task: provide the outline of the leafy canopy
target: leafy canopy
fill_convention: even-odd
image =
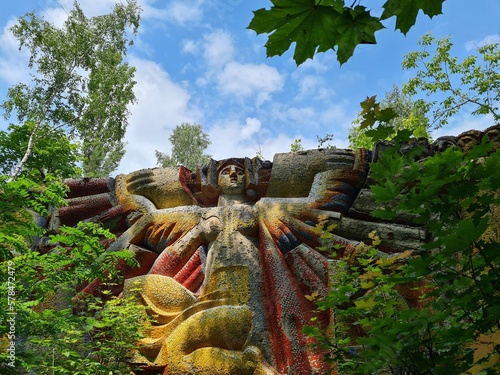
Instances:
[[[492,115],[495,122],[500,122],[500,51],[499,44],[494,42],[486,43],[477,47],[476,52],[468,56],[461,61],[451,54],[453,44],[450,37],[436,39],[429,33],[422,37],[419,42],[422,50],[411,52],[405,56],[402,67],[407,70],[416,70],[415,76],[406,83],[403,88],[404,93],[412,96],[423,93],[429,98],[432,111],[431,124],[438,128],[447,124],[449,118],[462,110],[467,111],[474,115]]]
[[[500,156],[498,129],[492,128],[481,140],[465,137],[459,139],[464,148],[453,147],[423,158],[425,149],[415,143],[409,148],[408,140],[415,128],[398,128],[398,102],[386,107],[373,96],[363,102],[358,128],[374,140],[392,139],[394,147],[388,147],[370,167],[371,191],[381,208],[371,214],[389,222],[401,213],[414,218],[414,223],[426,230],[429,243],[411,253],[384,255],[377,250],[378,241],[375,234],[369,237],[370,246],[358,246],[343,257],[344,250],[334,244],[329,247],[335,258],[335,270],[329,295],[316,301],[319,310],[332,309],[336,320],[327,331],[313,325],[305,330],[326,354],[325,360],[333,363],[342,374],[458,374],[491,375],[500,373],[500,296],[498,292],[500,285],[499,225],[500,221],[500,175],[498,171]],[[439,127],[460,110],[470,110],[473,115],[489,115],[498,121],[499,83],[498,65],[500,60],[498,44],[492,43],[479,46],[477,55],[469,56],[461,62],[450,54],[452,45],[448,37],[438,41],[428,34],[421,41],[424,51],[410,53],[405,59],[404,68],[417,69],[417,73],[402,90],[402,95],[410,97],[424,91],[430,98],[444,94],[446,98],[429,102],[434,111],[430,122]],[[418,299],[412,303],[398,293],[404,289]],[[424,50],[430,46],[435,46],[435,53]],[[402,108],[412,108],[411,101]],[[424,118],[422,125],[429,125]],[[427,102],[423,109],[430,108]]]
[[[211,144],[208,134],[203,131],[202,125],[196,124],[184,123],[177,125],[168,139],[172,145],[172,153],[171,155],[155,150],[158,164],[163,167],[173,167],[182,165],[193,171],[197,166],[205,164],[210,160],[211,156],[204,154],[205,149]]]
[[[382,7],[384,12],[379,16],[372,15],[372,11],[354,1],[350,6],[343,0],[271,0],[272,5],[269,10],[264,8],[254,11],[254,16],[248,27],[258,34],[265,33],[269,35],[266,47],[268,57],[281,55],[290,48],[291,44],[295,42],[294,60],[298,66],[317,53],[334,49],[341,64],[345,63],[352,56],[357,45],[362,44],[376,44],[375,33],[384,27],[381,21],[394,17],[396,18],[396,27],[405,35],[415,23],[420,10],[430,17],[441,14],[444,0],[411,0],[407,1],[393,0],[387,0]]]
[[[429,233],[429,243],[420,249],[387,255],[377,250],[380,240],[373,232],[366,240],[369,246],[361,243],[345,252],[343,245],[335,245],[335,236],[327,232],[323,236],[326,250],[331,250],[335,271],[332,275],[330,294],[324,299],[315,299],[319,310],[332,309],[336,319],[327,330],[319,329],[313,320],[305,332],[316,339],[318,347],[325,351],[325,360],[335,364],[342,374],[379,374],[391,373],[424,374],[497,374],[500,367],[500,330],[499,315],[500,297],[498,290],[500,285],[499,222],[500,214],[499,175],[500,152],[487,137],[466,151],[452,147],[422,161],[414,160],[423,151],[417,147],[410,152],[402,153],[397,136],[395,146],[384,151],[379,161],[371,164],[371,177],[378,183],[372,186],[372,191],[383,207],[375,214],[390,221],[396,214],[408,213]],[[492,140],[498,145],[498,134]]]
[[[11,367],[7,351],[0,352],[0,370],[1,374],[21,373],[102,375],[130,373],[132,366],[127,360],[136,343],[142,336],[142,321],[146,316],[144,308],[139,304],[129,299],[111,297],[109,289],[120,282],[119,265],[124,262],[132,266],[136,263],[130,250],[107,252],[103,244],[104,240],[113,239],[113,235],[96,223],[79,223],[75,228],[61,226],[59,234],[50,237],[50,242],[54,247],[50,252],[26,251],[10,260],[0,263],[1,284],[0,291],[3,295],[15,296],[11,299],[3,298],[0,302],[0,336],[9,338],[12,333],[7,320],[15,313],[15,337],[10,338],[16,342],[15,367]],[[75,289],[87,284],[98,277],[103,283],[102,298],[84,294],[75,295]]]
[[[63,178],[79,176],[81,173],[77,165],[80,158],[78,152],[78,145],[71,142],[68,137],[62,129],[52,129],[46,125],[41,125],[38,129],[40,136],[38,140],[33,146],[31,156],[27,161],[21,175],[33,179],[34,181],[43,182],[47,174]],[[29,138],[34,129],[35,125],[32,121],[27,121],[23,126],[11,124],[6,131],[0,131],[0,173],[7,175],[11,175],[22,157],[27,147]]]
[[[19,178],[13,181],[9,181],[6,175],[0,175],[0,261],[10,259],[14,256],[28,252],[34,243],[34,239],[43,234],[43,230],[37,223],[36,218],[43,217],[49,214],[49,207],[58,207],[64,204],[64,197],[66,193],[66,186],[56,179],[49,175],[46,177],[43,185],[24,177]]]

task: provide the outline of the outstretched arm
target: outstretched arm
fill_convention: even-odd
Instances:
[[[151,202],[156,209],[161,209],[189,205],[193,204],[191,198],[186,194],[179,181],[179,172],[177,168],[154,168],[152,169],[144,169],[125,175],[121,175],[117,177],[117,196],[120,203],[129,206],[135,205],[141,208],[151,209],[145,204],[144,198]]]

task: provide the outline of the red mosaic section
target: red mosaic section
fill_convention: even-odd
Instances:
[[[308,375],[314,373],[328,372],[329,366],[323,360],[323,353],[307,349],[308,345],[312,343],[313,339],[303,334],[301,329],[306,325],[310,325],[313,315],[309,301],[305,297],[301,289],[300,283],[275,245],[271,235],[266,226],[261,226],[259,235],[260,253],[262,262],[261,266],[264,273],[264,288],[266,303],[266,317],[271,337],[271,345],[276,363],[276,367],[279,373],[284,374]]]
[[[203,251],[203,247],[200,246],[193,255],[188,261],[173,278],[178,282],[188,289],[193,292],[197,291],[201,285],[203,281],[204,275],[202,271],[202,267],[200,255],[200,251]]]

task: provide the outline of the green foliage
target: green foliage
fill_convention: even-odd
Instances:
[[[129,300],[113,297],[106,302],[96,297],[89,296],[85,306],[92,310],[74,314],[71,308],[57,309],[45,309],[38,311],[31,309],[26,309],[26,320],[17,319],[19,330],[24,334],[28,334],[24,349],[17,355],[18,361],[16,365],[18,369],[23,369],[26,374],[34,372],[38,374],[86,374],[90,375],[97,374],[105,375],[130,373],[132,366],[126,362],[135,343],[141,338],[140,323],[144,316],[142,308]],[[4,367],[7,372],[9,367]]]
[[[442,14],[442,5],[444,1],[414,0],[403,3],[398,0],[387,0],[383,6],[384,11],[380,19],[387,19],[392,17],[396,17],[396,29],[398,29],[405,35],[411,28],[415,24],[417,16],[420,10],[425,14],[432,18],[434,16]]]
[[[75,167],[78,155],[82,157],[84,173],[88,175],[106,175],[115,168],[123,152],[122,140],[127,123],[127,105],[135,100],[133,92],[133,69],[122,61],[128,45],[127,29],[132,26],[135,34],[139,19],[139,9],[134,1],[118,4],[110,15],[86,18],[77,2],[62,28],[58,28],[32,13],[20,18],[12,30],[22,48],[27,48],[30,54],[29,66],[33,71],[31,85],[19,83],[9,89],[6,100],[2,105],[7,118],[15,114],[21,125],[11,125],[7,132],[0,132],[0,155],[3,174],[0,178],[0,292],[4,298],[0,298],[1,373],[48,374],[120,374],[130,372],[131,366],[125,361],[141,334],[141,321],[145,315],[142,307],[133,302],[109,296],[109,290],[119,282],[119,266],[125,264],[132,266],[136,264],[130,251],[107,252],[104,243],[114,239],[112,234],[93,223],[81,223],[75,228],[63,227],[48,239],[44,226],[52,210],[65,205],[66,186],[59,179],[79,173]],[[92,296],[77,295],[76,290],[97,279],[102,282],[103,299]],[[9,340],[15,342],[15,367],[10,367],[11,360],[5,347]],[[7,323],[14,316],[15,324]]]
[[[43,233],[42,228],[37,225],[36,218],[42,216],[46,216],[49,211],[49,207],[60,206],[64,204],[64,197],[66,193],[66,186],[56,179],[54,179],[50,176],[46,176],[46,183],[42,185],[26,178],[21,178],[9,182],[6,176],[0,176],[0,260],[11,259],[14,255],[26,253],[33,244],[34,239]]]
[[[170,155],[159,151],[155,151],[157,159],[157,164],[163,167],[174,167],[178,165],[182,165],[191,170],[196,169],[196,166],[206,164],[212,156],[203,154],[205,150],[211,143],[208,134],[203,131],[202,125],[186,123],[182,123],[175,128],[169,138],[169,140],[172,145],[172,154]]]
[[[350,129],[348,138],[350,147],[355,148],[365,148],[369,149],[373,148],[375,140],[392,140],[396,135],[398,131],[408,130],[412,136],[417,138],[421,137],[430,138],[428,130],[429,126],[429,121],[427,117],[427,113],[429,105],[422,99],[414,101],[411,96],[402,92],[397,86],[393,86],[392,90],[386,94],[384,100],[377,104],[375,96],[368,98],[361,103],[362,110],[359,114],[357,119],[353,122],[354,126]],[[377,130],[371,129],[376,122],[380,123]]]
[[[383,5],[383,13],[379,16],[372,15],[372,11],[354,1],[351,5],[343,0],[271,0],[272,4],[269,10],[264,8],[254,11],[254,16],[248,28],[253,30],[258,34],[266,33],[270,35],[266,44],[267,56],[281,55],[290,48],[291,44],[295,42],[294,60],[298,66],[317,53],[335,49],[338,61],[343,64],[352,56],[357,45],[362,44],[376,44],[375,32],[384,27],[381,21],[394,17],[396,18],[396,28],[405,34],[415,24],[418,12],[421,10],[430,17],[441,14],[442,5],[444,0],[431,1],[427,0],[414,0],[407,2],[396,0],[387,0]]]
[[[333,140],[334,138],[334,134],[332,133],[328,133],[323,137],[316,136],[317,138],[318,144],[318,148],[333,148],[336,146],[332,146],[329,142]]]
[[[256,151],[256,156],[262,160],[266,160],[265,155],[264,157],[263,151],[261,145],[259,145],[259,148],[257,152]]]
[[[3,374],[15,369],[14,373],[61,374],[117,374],[128,373],[131,367],[126,361],[137,340],[142,337],[141,322],[146,316],[143,307],[129,300],[109,296],[109,289],[119,281],[118,263],[125,262],[132,266],[136,264],[131,253],[127,251],[107,252],[102,242],[113,238],[112,234],[93,223],[80,223],[76,228],[62,227],[59,234],[50,236],[50,243],[55,247],[46,254],[28,250],[1,265],[2,276],[1,293],[6,296],[11,290],[14,303],[9,305],[6,299],[2,298],[0,334],[3,338],[12,328],[6,323],[10,312],[15,312],[16,368],[9,367],[6,350],[0,354],[0,366]],[[76,294],[75,289],[97,278],[104,282],[103,295],[109,297],[103,299],[89,295]]]
[[[499,223],[493,216],[500,206],[500,176],[497,169],[500,162],[500,150],[492,151],[492,144],[485,139],[465,154],[462,150],[450,148],[421,162],[415,162],[415,155],[419,150],[401,155],[396,138],[396,146],[383,153],[380,162],[372,164],[371,175],[378,183],[372,190],[380,202],[395,204],[394,210],[385,204],[378,215],[389,220],[399,211],[416,215],[416,221],[429,230],[430,242],[410,256],[409,252],[388,256],[376,251],[377,241],[376,236],[371,236],[372,246],[360,246],[348,252],[348,256],[338,260],[330,294],[326,299],[317,302],[319,310],[332,308],[337,321],[328,333],[311,329],[309,333],[316,338],[320,347],[328,351],[327,360],[337,363],[342,373],[362,374],[384,373],[435,374],[466,373],[497,374],[500,366],[500,310],[500,295],[498,291],[500,284]],[[417,289],[421,296],[418,305],[410,306],[396,292]],[[364,333],[355,340],[352,332],[359,332],[359,328]],[[334,338],[329,332],[335,332]]]
[[[364,252],[359,247],[354,255],[338,260],[330,296],[317,302],[319,309],[333,308],[336,324],[326,332],[314,327],[308,332],[327,353],[326,360],[336,363],[341,373],[351,374],[396,373],[421,374],[496,374],[500,369],[500,293],[500,255],[497,250],[499,245],[500,187],[500,152],[484,137],[481,143],[465,151],[454,147],[419,162],[423,149],[416,146],[403,152],[402,146],[414,133],[415,123],[427,130],[427,122],[398,123],[401,108],[411,109],[409,118],[422,118],[417,113],[425,113],[428,105],[424,104],[413,107],[410,102],[394,100],[386,108],[372,97],[363,102],[358,132],[374,140],[391,139],[395,145],[383,152],[377,163],[371,163],[372,192],[382,207],[372,214],[389,221],[397,214],[410,214],[428,233],[430,242],[409,257],[395,263],[369,247]],[[412,53],[406,57],[405,66],[412,69],[423,63],[424,68],[405,86],[401,95],[392,95],[393,99],[414,95],[419,89],[431,95],[442,91],[450,95],[436,106],[433,122],[440,126],[463,107],[474,108],[472,114],[490,114],[498,120],[498,48],[494,43],[477,49],[486,63],[476,65],[478,58],[472,56],[460,63],[449,54],[452,45],[447,38],[437,41],[428,34],[421,42],[426,46],[437,42],[436,55],[432,57],[427,51]],[[421,297],[417,304],[407,306],[396,291],[417,289]]]
[[[430,102],[433,108],[431,123],[439,127],[447,124],[449,118],[463,109],[475,115],[491,114],[497,123],[500,119],[499,105],[500,101],[500,51],[498,43],[490,43],[479,46],[476,54],[471,55],[460,61],[451,55],[452,44],[449,37],[437,39],[430,34],[426,34],[419,43],[424,50],[412,52],[406,55],[402,65],[404,69],[417,69],[415,76],[404,85],[403,92],[412,95],[419,93],[425,93],[429,98],[440,97],[444,94],[444,99],[434,100]],[[433,47],[433,52],[426,49]]]
[[[491,219],[492,212],[500,203],[498,192],[499,175],[496,169],[500,161],[500,150],[492,151],[492,144],[484,138],[482,143],[467,153],[451,148],[426,160],[419,166],[409,154],[403,160],[393,152],[383,155],[381,162],[373,165],[372,174],[379,182],[388,177],[387,168],[392,170],[399,178],[394,189],[380,187],[373,192],[383,201],[394,200],[395,195],[404,194],[404,199],[397,201],[396,210],[417,213],[417,222],[424,225],[432,236],[432,240],[408,266],[405,274],[429,280],[428,294],[430,301],[424,312],[429,317],[417,315],[433,328],[433,353],[439,353],[439,358],[433,358],[435,368],[445,372],[450,363],[454,363],[461,372],[473,367],[471,344],[476,343],[481,335],[490,335],[500,328],[498,307],[500,299],[497,289],[500,285],[500,254],[492,249],[498,248],[499,238],[486,238],[484,234],[488,228],[498,232],[498,223]],[[490,356],[499,355],[500,348],[497,343],[492,348]],[[390,217],[394,213],[387,209],[382,212],[385,217]]]
[[[140,9],[134,1],[130,0],[125,4],[116,4],[111,14],[87,18],[76,1],[63,26],[59,28],[33,13],[29,13],[19,19],[17,24],[11,29],[21,48],[27,49],[30,55],[29,66],[33,71],[31,84],[20,83],[8,89],[6,101],[2,105],[8,119],[14,112],[20,124],[28,123],[32,130],[23,156],[15,168],[12,177],[17,177],[32,154],[32,149],[39,142],[57,142],[60,138],[60,131],[64,130],[68,135],[77,137],[80,143],[84,173],[88,176],[103,176],[115,169],[123,153],[122,139],[128,123],[127,118],[129,113],[127,106],[135,100],[133,89],[134,68],[122,61],[129,43],[127,31],[131,26],[135,35],[139,24]]]
[[[301,139],[295,139],[291,145],[290,147],[290,151],[292,152],[296,152],[303,151],[304,149],[301,142]]]
[[[80,172],[77,166],[78,159],[77,145],[70,142],[66,134],[61,129],[51,130],[50,127],[41,125],[38,129],[40,139],[34,144],[30,158],[26,162],[22,175],[27,176],[36,181],[43,182],[47,174],[63,178],[79,176]],[[29,121],[22,125],[10,125],[7,131],[0,131],[0,173],[8,175],[12,174],[18,164],[22,158],[27,147],[29,138],[34,129],[35,125],[33,122]]]

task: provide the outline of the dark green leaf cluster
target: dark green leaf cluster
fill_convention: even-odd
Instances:
[[[41,125],[37,131],[40,137],[33,146],[30,158],[26,161],[24,169],[20,174],[40,183],[44,181],[49,174],[56,177],[66,178],[79,176],[81,172],[77,166],[79,160],[78,149],[78,145],[71,142],[65,133],[61,129],[51,130],[49,126]],[[0,131],[0,173],[7,175],[11,175],[22,158],[27,148],[30,136],[34,130],[35,124],[29,121],[22,125],[10,125],[7,131]]]
[[[136,99],[132,90],[134,69],[122,61],[128,45],[127,29],[131,26],[136,33],[139,20],[139,9],[134,1],[116,5],[111,14],[90,18],[86,18],[76,1],[63,27],[58,28],[32,13],[20,18],[12,30],[22,47],[30,52],[29,66],[34,72],[31,85],[21,83],[10,88],[3,106],[7,118],[15,113],[21,125],[11,125],[7,132],[0,132],[0,162],[2,169],[0,179],[0,294],[0,334],[3,342],[15,342],[16,354],[13,368],[7,350],[0,352],[0,373],[49,374],[121,374],[130,372],[131,367],[127,360],[131,350],[141,335],[142,319],[146,316],[143,307],[132,301],[111,297],[109,291],[120,282],[119,271],[121,265],[136,266],[133,255],[128,251],[107,252],[104,244],[114,239],[113,235],[96,224],[80,223],[76,228],[62,227],[58,233],[48,237],[45,226],[57,208],[65,205],[66,187],[60,179],[80,174],[76,163],[83,162],[84,173],[88,175],[106,175],[115,169],[123,153],[123,139],[128,117],[127,105]],[[95,297],[75,292],[95,280],[100,280],[101,296]],[[15,325],[8,324],[7,319],[15,315]]]
[[[376,44],[375,32],[383,28],[382,21],[394,17],[396,18],[396,28],[405,34],[415,24],[417,16],[420,10],[430,17],[440,14],[444,0],[413,0],[405,3],[399,0],[387,0],[384,4],[381,16],[372,15],[372,11],[361,5],[356,0],[351,4],[343,0],[271,0],[273,5],[268,9],[260,9],[254,12],[254,16],[248,28],[253,30],[258,34],[265,33],[269,35],[266,47],[268,56],[281,55],[290,48],[291,44],[295,42],[294,60],[298,66],[317,53],[335,49],[338,61],[343,64],[352,56],[357,45],[362,44]]]
[[[1,373],[30,373],[34,371],[38,374],[116,374],[129,373],[131,366],[127,361],[135,344],[142,336],[140,322],[146,318],[144,308],[131,300],[111,297],[110,290],[119,280],[118,265],[124,262],[132,266],[136,264],[131,253],[127,251],[106,252],[103,242],[115,236],[93,223],[80,223],[76,228],[62,227],[59,234],[50,237],[50,242],[54,247],[47,253],[29,251],[1,264],[2,280],[0,288],[4,296],[13,291],[14,304],[10,305],[5,298],[1,299],[2,324],[0,328],[2,336],[9,332],[10,326],[6,323],[9,311],[15,312],[16,365],[14,369],[8,365],[10,361],[5,351],[0,354]],[[102,280],[102,297],[75,293],[78,288],[96,279]]]
[[[430,105],[421,99],[414,100],[411,95],[405,93],[397,86],[393,86],[392,90],[388,92],[380,103],[376,102],[376,96],[369,97],[361,103],[362,110],[359,114],[357,119],[353,122],[354,126],[349,130],[349,146],[352,148],[363,148],[372,149],[376,140],[392,140],[396,135],[398,131],[409,130],[411,135],[416,138],[424,137],[429,139],[429,120],[427,114]],[[378,122],[380,123],[375,129],[374,126]]]
[[[50,175],[46,177],[46,183],[42,185],[26,178],[20,178],[14,181],[8,181],[7,176],[0,176],[0,260],[10,259],[15,255],[26,253],[34,244],[35,239],[43,234],[43,230],[38,224],[37,219],[42,218],[48,214],[50,207],[57,207],[64,204],[64,197],[66,193],[66,186],[56,179],[53,179]]]
[[[500,176],[497,169],[500,162],[500,150],[492,151],[493,144],[485,136],[482,142],[465,153],[460,149],[451,148],[420,163],[416,163],[411,153],[405,156],[397,155],[398,147],[384,154],[380,162],[373,165],[373,175],[380,183],[373,191],[382,202],[397,201],[397,208],[381,210],[380,215],[389,219],[398,210],[417,214],[417,222],[427,227],[432,239],[408,265],[405,271],[410,280],[424,279],[428,281],[427,292],[428,302],[423,311],[413,311],[419,325],[423,323],[428,331],[426,341],[422,331],[421,342],[414,342],[414,350],[425,348],[428,369],[442,373],[451,370],[450,363],[456,367],[453,373],[468,371],[474,366],[480,366],[499,355],[500,348],[498,342],[493,344],[485,356],[478,358],[471,348],[480,344],[481,338],[492,336],[500,327],[500,295],[498,291],[500,287],[500,261],[498,227],[498,217]],[[494,373],[498,368],[497,361],[490,366],[483,366],[487,373]],[[387,184],[387,177],[400,176],[394,184]],[[400,195],[404,199],[396,199]]]
[[[402,153],[396,136],[396,145],[382,153],[380,161],[371,165],[372,177],[379,183],[371,189],[383,206],[377,214],[382,218],[389,219],[402,212],[410,213],[429,231],[429,243],[417,251],[388,257],[371,247],[359,247],[346,258],[337,260],[336,279],[332,281],[332,290],[326,300],[317,302],[319,309],[332,308],[337,320],[331,329],[335,334],[314,330],[309,332],[328,353],[328,360],[336,363],[342,373],[360,374],[364,373],[455,374],[467,373],[497,374],[500,366],[500,256],[499,250],[500,184],[500,153],[487,138],[467,152],[454,147],[421,161],[417,161],[418,148]],[[410,303],[399,294],[404,291],[421,295],[417,302]]]

